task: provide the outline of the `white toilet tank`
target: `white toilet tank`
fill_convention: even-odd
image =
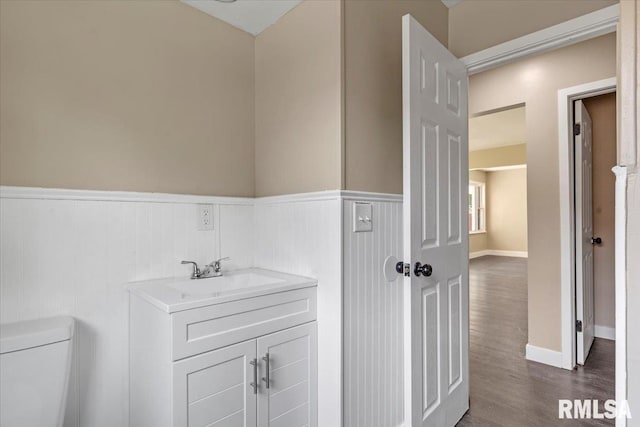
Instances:
[[[74,331],[74,319],[70,317],[55,317],[28,321],[4,324],[0,325],[0,427],[59,427],[63,425],[71,362],[72,342]]]

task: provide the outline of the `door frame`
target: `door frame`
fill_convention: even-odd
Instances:
[[[459,59],[467,66],[469,76],[487,70],[534,55],[564,47],[617,31],[620,14],[620,4],[615,4],[541,30],[525,35],[465,56]]]
[[[560,357],[547,358],[548,364],[567,369],[574,369],[576,356],[575,345],[575,277],[573,269],[575,254],[572,250],[573,228],[571,217],[573,212],[572,193],[573,166],[569,154],[572,147],[569,119],[573,120],[573,109],[571,104],[573,100],[615,91],[617,83],[617,75],[612,78],[564,89],[558,92],[559,170],[561,237],[561,346]],[[508,41],[461,58],[471,75],[523,59],[530,56],[553,50],[617,31],[620,18],[620,5],[616,4],[538,31]],[[626,307],[626,285],[616,285],[616,303]],[[616,337],[626,330],[624,325],[616,324]],[[616,353],[626,351],[626,347],[616,348]],[[616,262],[623,262],[617,258],[622,256],[616,250]],[[608,87],[608,91],[596,93]],[[621,226],[616,219],[616,227]]]
[[[575,271],[576,261],[575,230],[575,198],[574,185],[575,181],[574,168],[573,124],[574,118],[573,103],[574,101],[604,94],[615,92],[617,87],[616,77],[610,78],[558,90],[558,143],[559,165],[560,203],[560,231],[561,307],[561,318],[562,368],[572,370],[576,365],[576,346],[575,313],[576,275]]]

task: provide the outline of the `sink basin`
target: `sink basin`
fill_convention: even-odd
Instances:
[[[231,273],[218,277],[214,277],[202,279],[181,281],[169,284],[168,286],[184,294],[192,296],[202,296],[222,293],[231,290],[240,290],[246,288],[252,288],[284,282],[284,280],[258,273],[250,272],[242,273]]]
[[[225,272],[224,276],[192,280],[186,277],[157,279],[129,283],[128,288],[130,293],[142,298],[163,311],[170,313],[200,307],[269,294],[308,287],[317,286],[317,280],[305,277],[257,268],[248,269]]]

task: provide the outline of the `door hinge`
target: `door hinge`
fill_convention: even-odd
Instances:
[[[580,135],[581,131],[581,125],[579,123],[575,123],[577,124],[574,124],[574,130],[573,128],[574,134],[575,136]]]
[[[583,324],[581,320],[577,320],[576,323],[576,331],[578,332],[582,332],[583,330]]]

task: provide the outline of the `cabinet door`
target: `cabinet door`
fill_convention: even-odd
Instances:
[[[256,354],[256,340],[245,342],[178,361],[173,364],[173,427],[250,427],[256,424],[256,395],[252,384],[257,373],[254,369]]]
[[[258,396],[258,427],[301,427],[306,426],[313,427],[317,426],[317,341],[316,322],[313,322],[262,337],[257,339],[258,359],[260,366],[260,392]]]

